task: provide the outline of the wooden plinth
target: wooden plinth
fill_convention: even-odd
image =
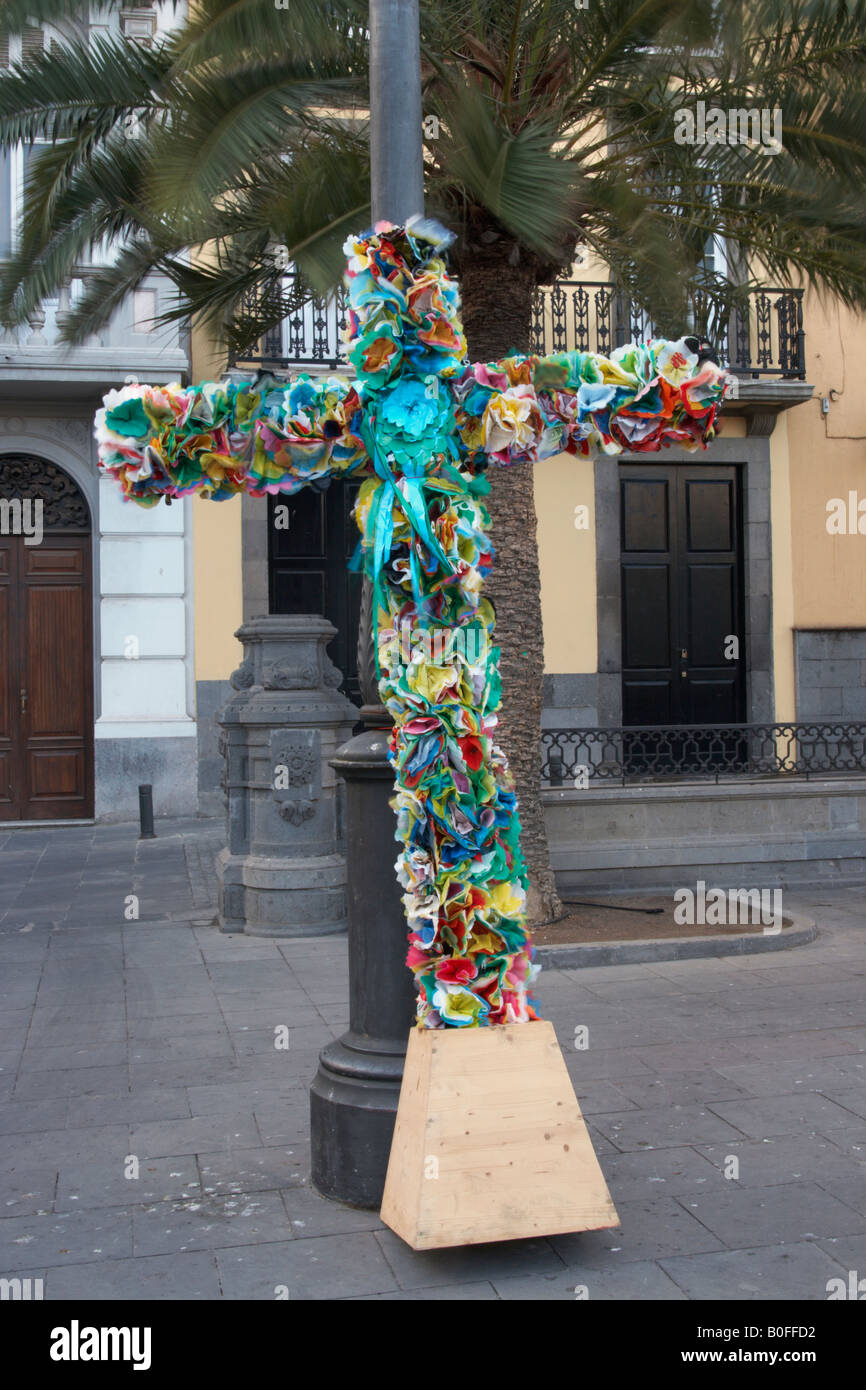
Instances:
[[[550,1022],[471,1029],[413,1030],[410,1038],[381,1212],[382,1220],[414,1249],[421,1250],[618,1226],[619,1222]]]

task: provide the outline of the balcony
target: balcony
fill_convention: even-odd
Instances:
[[[174,286],[159,274],[150,275],[116,312],[107,327],[80,347],[70,348],[59,341],[63,317],[83,294],[94,267],[81,267],[57,298],[46,300],[25,326],[0,332],[0,398],[21,400],[44,398],[48,392],[54,398],[92,397],[121,384],[130,376],[156,384],[189,378],[188,332],[182,324],[155,325],[154,320],[173,303]]]
[[[803,290],[768,288],[750,292],[747,311],[733,314],[728,322],[712,328],[706,310],[696,300],[684,331],[709,336],[720,357],[743,382],[771,378],[795,382],[805,382],[805,345],[802,308]],[[607,355],[624,343],[662,336],[645,315],[611,284],[600,281],[564,280],[538,290],[534,303],[531,350],[541,354],[570,350],[593,351]],[[252,350],[236,358],[231,365],[240,368],[333,370],[341,365],[340,334],[346,319],[347,297],[342,289],[333,297],[299,299],[294,310]],[[285,295],[291,299],[296,276],[292,272],[286,276]]]
[[[774,377],[805,381],[805,344],[802,308],[803,290],[766,287],[749,293],[744,311],[735,311],[726,322],[714,323],[708,306],[695,296],[683,332],[707,337],[716,349],[719,361],[744,378]],[[537,291],[533,321],[533,351],[548,353],[570,350],[594,351],[607,355],[624,344],[664,336],[645,313],[621,292],[607,282],[567,280]]]

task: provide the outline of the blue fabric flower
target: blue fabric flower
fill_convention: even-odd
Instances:
[[[616,388],[611,385],[594,384],[584,383],[579,388],[577,394],[578,409],[579,417],[583,418],[586,414],[603,410],[610,402],[615,394]]]
[[[447,412],[448,404],[446,392],[442,392],[441,398],[426,386],[424,382],[415,378],[403,377],[384,397],[380,415],[397,430],[414,439],[420,439],[439,423],[442,416]]]

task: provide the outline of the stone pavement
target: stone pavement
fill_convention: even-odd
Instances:
[[[866,1272],[866,929],[862,888],[786,894],[785,908],[816,915],[823,929],[814,944],[770,955],[547,972],[539,986],[543,1013],[553,1019],[622,1222],[622,1229],[415,1255],[372,1214],[322,1200],[309,1188],[308,1088],[320,1046],[343,1030],[347,1020],[346,940],[282,942],[222,935],[212,926],[217,822],[158,822],[156,841],[138,843],[134,825],[0,831],[0,1275],[42,1277],[47,1299],[576,1299],[827,1299],[827,1280]],[[588,1049],[575,1050],[575,1029],[588,1028]],[[288,1028],[289,1050],[274,1047],[282,1027]]]

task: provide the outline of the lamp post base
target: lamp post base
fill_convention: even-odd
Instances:
[[[382,1199],[401,1088],[406,1045],[394,1049],[392,1040],[355,1037],[351,1030],[320,1053],[319,1068],[311,1088],[312,1175],[315,1188],[325,1196],[364,1208],[378,1209]]]
[[[393,789],[393,771],[387,757],[388,721],[385,710],[365,706],[362,715],[370,726],[341,748],[331,764],[345,780],[350,1020],[348,1032],[322,1050],[310,1093],[312,1157],[312,1185],[325,1196],[364,1208],[378,1208],[382,1199],[399,1098],[408,1039],[415,1010],[415,992],[411,973],[406,966],[406,926],[401,894],[394,872],[396,850],[393,813],[389,804]]]

